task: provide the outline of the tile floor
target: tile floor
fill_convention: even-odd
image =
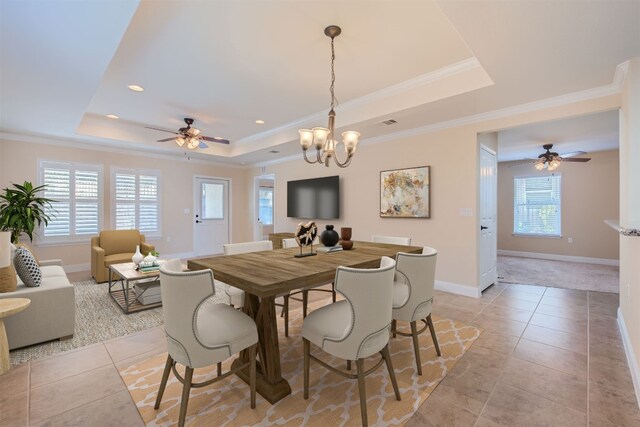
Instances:
[[[640,425],[640,415],[616,320],[618,295],[531,286],[498,284],[487,289],[479,300],[436,291],[434,314],[477,324],[486,329],[482,335],[420,408],[406,426],[543,426],[631,426]],[[166,346],[161,327],[18,366],[0,378],[0,426],[139,426],[143,423],[117,371],[119,366],[127,366],[165,350]]]

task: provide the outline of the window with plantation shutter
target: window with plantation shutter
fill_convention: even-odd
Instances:
[[[149,237],[160,237],[160,222],[159,171],[114,169],[112,173],[112,186],[113,190],[112,205],[112,223],[116,229],[136,229]]]
[[[44,197],[54,200],[51,205],[46,207],[45,211],[51,218],[48,225],[42,227],[38,240],[39,243],[58,243],[65,242],[86,241],[92,236],[98,234],[101,228],[102,214],[101,204],[102,196],[102,167],[98,165],[92,165],[47,161],[40,161],[40,183],[45,185]]]
[[[549,176],[521,177],[514,177],[514,235],[561,237],[561,175],[551,175]]]

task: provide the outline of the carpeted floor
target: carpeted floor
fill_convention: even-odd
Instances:
[[[282,374],[291,384],[292,394],[273,405],[258,395],[256,410],[249,408],[249,387],[235,375],[211,386],[191,389],[188,410],[188,424],[192,426],[219,426],[236,425],[259,426],[273,425],[296,426],[343,426],[360,425],[360,407],[357,381],[343,378],[327,371],[316,363],[311,363],[309,401],[302,398],[303,370],[302,343],[300,335],[302,320],[301,309],[290,310],[290,338],[284,338],[282,318],[278,318],[280,348],[282,363]],[[399,336],[390,340],[390,351],[402,399],[396,402],[387,371],[383,365],[366,378],[369,424],[373,426],[404,425],[480,335],[483,330],[457,321],[433,317],[443,357],[437,357],[430,334],[426,331],[420,335],[423,376],[416,375],[412,338]],[[166,354],[160,354],[131,366],[118,369],[147,426],[167,426],[177,424],[182,386],[171,373],[160,409],[155,411],[153,407],[166,359]],[[345,362],[323,353],[312,345],[312,352],[333,366],[345,369]],[[209,368],[196,369],[194,380],[200,382],[215,376],[215,365]],[[378,358],[374,356],[367,360],[366,369],[374,364]],[[331,299],[312,304],[312,308],[329,303]],[[234,356],[222,365],[227,370]]]
[[[558,261],[520,257],[504,256],[500,255],[497,259],[498,276],[502,282],[511,283],[529,284],[570,289],[619,293],[619,267],[603,265]]]
[[[64,340],[58,340],[19,349],[10,352],[11,364],[15,365],[72,349],[81,347],[145,330],[163,324],[161,307],[127,315],[125,315],[108,294],[108,287],[107,283],[97,284],[92,280],[75,283],[76,315],[75,333],[72,339]]]

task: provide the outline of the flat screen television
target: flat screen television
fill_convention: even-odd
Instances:
[[[328,177],[291,181],[287,182],[287,216],[292,218],[313,219],[335,219],[339,218],[339,201],[340,197],[339,190],[339,176],[332,176]]]

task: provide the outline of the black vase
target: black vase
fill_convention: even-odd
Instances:
[[[339,234],[335,231],[333,225],[327,225],[325,230],[321,233],[320,238],[321,243],[325,246],[330,247],[334,246],[339,242],[340,238]]]

